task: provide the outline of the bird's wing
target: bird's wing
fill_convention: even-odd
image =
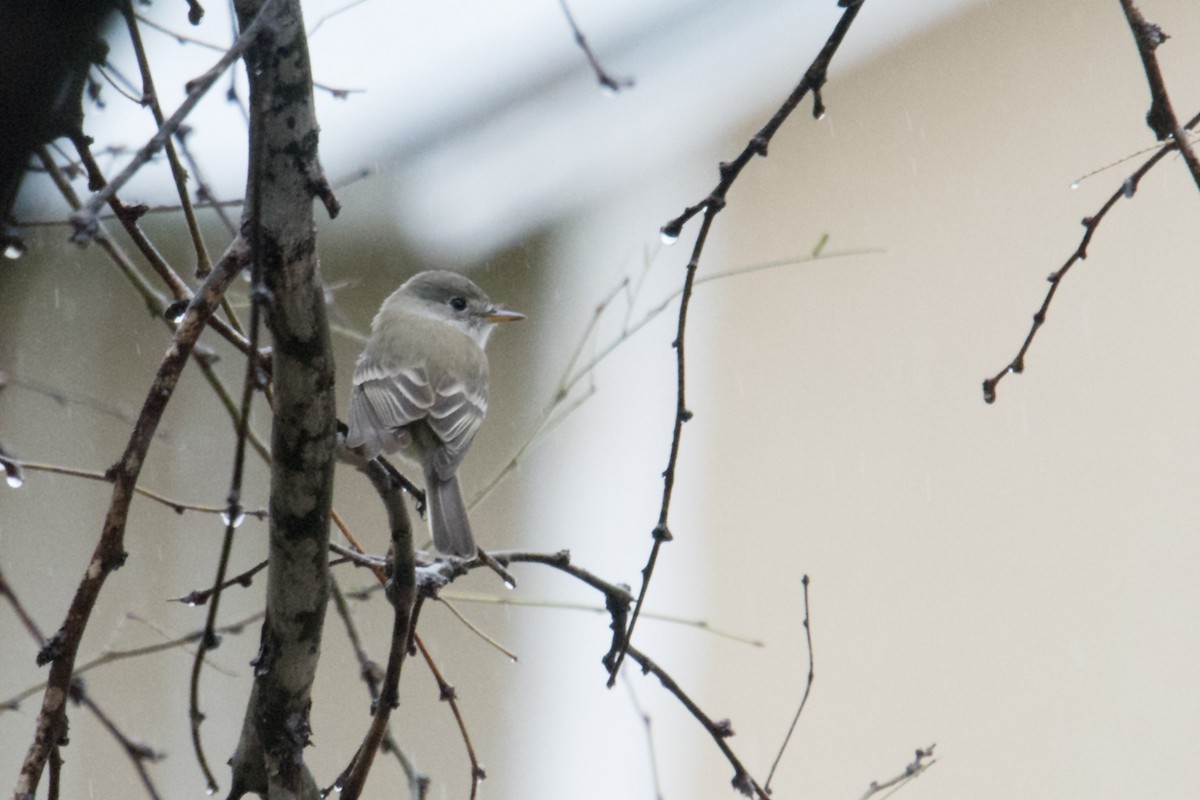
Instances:
[[[355,385],[350,402],[347,446],[353,448],[362,446],[369,458],[381,452],[393,452],[407,445],[407,438],[399,429],[425,417],[434,405],[437,398],[424,366],[402,367],[377,361],[363,359],[358,363],[354,378]]]
[[[467,382],[449,375],[442,375],[433,389],[434,399],[428,410],[427,423],[441,444],[433,457],[432,465],[439,477],[448,481],[465,455],[475,434],[486,415],[488,401],[486,386],[486,365],[484,372]]]

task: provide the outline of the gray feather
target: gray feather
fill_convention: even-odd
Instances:
[[[476,549],[471,530],[468,516],[456,476],[452,475],[449,480],[443,480],[432,474],[426,474],[426,497],[428,502],[429,522],[435,546],[440,552],[468,559],[475,557]]]

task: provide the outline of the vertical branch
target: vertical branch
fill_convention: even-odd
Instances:
[[[676,409],[668,463],[663,473],[664,485],[658,521],[653,530],[653,543],[650,555],[642,571],[642,584],[622,642],[614,640],[612,648],[604,657],[603,664],[609,672],[608,687],[613,687],[640,614],[661,546],[673,538],[668,523],[683,425],[693,417],[685,402],[685,338],[687,315],[701,257],[714,219],[725,208],[727,194],[743,170],[753,158],[766,156],[773,137],[806,95],[813,95],[813,118],[820,119],[826,115],[821,90],[827,79],[828,67],[866,0],[839,0],[838,5],[846,9],[822,48],[792,91],[773,115],[751,139],[733,161],[719,164],[719,183],[706,197],[663,226],[661,232],[664,242],[673,243],[678,239],[685,224],[703,211],[702,221],[687,267],[682,291],[676,336],[672,344],[676,351],[677,369]]]
[[[196,274],[201,277],[207,275],[212,266],[187,189],[188,175],[179,158],[172,140],[168,137],[164,146],[188,230],[192,240],[197,259]],[[149,105],[156,123],[160,128],[164,125],[165,119],[153,80],[148,59],[141,38],[137,19],[130,0],[123,0],[120,5],[130,34],[142,78],[142,103]]]
[[[241,738],[232,759],[231,799],[251,791],[276,797],[317,797],[317,787],[303,760],[303,748],[309,744],[311,695],[329,592],[328,549],[334,461],[336,409],[333,362],[324,299],[319,277],[312,199],[320,196],[332,216],[338,206],[322,175],[317,156],[318,131],[313,102],[311,71],[299,0],[238,0],[234,6],[243,29],[257,18],[266,18],[264,31],[246,53],[251,119],[249,171],[243,229],[250,242],[256,269],[255,301],[262,304],[273,340],[272,383],[274,403],[271,449],[270,543],[266,610],[252,692],[246,711]]]
[[[376,753],[386,734],[391,713],[399,704],[398,686],[404,659],[410,648],[413,631],[419,608],[412,529],[403,498],[403,489],[377,460],[372,460],[363,469],[374,484],[388,511],[391,533],[391,574],[387,584],[388,597],[394,608],[393,631],[387,665],[379,696],[375,702],[372,723],[353,761],[338,782],[343,800],[356,800],[361,796]]]

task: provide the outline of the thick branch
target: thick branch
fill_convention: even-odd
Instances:
[[[317,788],[301,754],[309,742],[309,709],[329,591],[328,551],[336,427],[334,368],[323,294],[319,279],[312,199],[327,192],[317,160],[317,130],[307,45],[299,0],[239,0],[235,5],[241,27],[263,18],[265,28],[246,53],[251,115],[250,167],[243,227],[255,260],[255,301],[264,304],[274,344],[272,382],[274,401],[267,605],[253,687],[239,743],[231,762],[233,777],[230,798],[252,791],[272,797],[317,797]]]

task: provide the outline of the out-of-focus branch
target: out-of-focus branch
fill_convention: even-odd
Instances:
[[[195,274],[203,278],[211,268],[209,256],[199,226],[187,187],[188,174],[180,159],[170,136],[163,144],[189,233],[197,259]],[[131,0],[120,0],[121,11],[125,19],[142,78],[142,103],[149,106],[156,124],[161,128],[165,120],[154,83],[148,57],[143,46],[137,18],[134,12]]]
[[[257,19],[246,20],[242,33],[231,47],[212,68],[188,84],[188,95],[175,112],[165,120],[156,133],[135,155],[126,168],[102,189],[94,194],[71,219],[76,227],[75,240],[86,243],[94,235],[97,213],[151,157],[165,146],[183,121],[220,76],[253,44],[263,28],[266,15],[260,15]],[[263,7],[268,6],[276,0],[264,0]]]
[[[632,78],[615,78],[603,68],[577,23],[567,4],[566,0],[559,0],[560,7],[572,31],[574,40],[585,56],[599,84],[606,90],[615,94],[623,89],[632,88],[635,82]]]
[[[771,139],[807,94],[813,94],[813,117],[822,119],[826,111],[821,96],[830,64],[866,0],[838,0],[845,10],[823,47],[792,92],[766,124],[752,137],[739,155],[731,162],[722,163],[719,168],[720,181],[706,198],[686,210],[660,229],[665,242],[674,242],[680,237],[683,226],[693,217],[703,211],[701,223],[686,270],[681,295],[676,335],[672,345],[676,352],[676,409],[667,465],[663,472],[663,491],[658,520],[652,531],[653,544],[647,561],[642,570],[642,583],[634,609],[624,633],[625,645],[630,641],[646,596],[661,547],[673,538],[668,523],[683,426],[693,415],[686,402],[686,369],[685,338],[688,312],[700,262],[714,218],[725,207],[727,193],[748,163],[756,156],[766,157]],[[603,662],[609,671],[608,688],[614,686],[624,655],[623,647],[614,654],[610,653]]]
[[[803,693],[800,701],[791,723],[769,772],[763,790],[770,794],[770,784],[786,750],[810,696],[815,676],[814,655],[809,600],[809,578],[807,574],[802,577],[803,597],[803,619],[802,623],[805,635],[808,658],[808,671]]]
[[[379,684],[383,677],[383,672],[377,663],[370,658],[363,645],[348,605],[335,576],[332,582],[332,596],[337,614],[342,621],[352,648],[356,655],[360,668],[360,675],[367,687],[372,703],[378,702]],[[412,797],[416,800],[424,800],[430,784],[429,777],[417,770],[412,762],[403,751],[389,729],[385,729],[380,748],[381,752],[389,752],[394,755],[407,777]]]
[[[113,496],[93,556],[77,589],[64,623],[38,655],[39,664],[51,663],[50,674],[37,721],[35,735],[22,765],[14,796],[18,798],[32,798],[35,794],[51,751],[66,732],[66,702],[80,641],[100,592],[109,574],[125,562],[124,535],[133,491],[154,433],[198,338],[229,283],[245,263],[246,253],[240,239],[227,251],[209,277],[193,297],[153,381],[123,456],[109,471],[114,477]]]
[[[859,800],[867,800],[876,795],[889,790],[895,791],[932,767],[938,761],[934,756],[935,743],[925,748],[918,748],[915,752],[913,761],[908,764],[901,773],[885,781],[873,781]]]
[[[0,453],[0,465],[35,472],[42,472],[81,478],[108,483],[112,483],[114,478],[111,474],[22,460]],[[227,510],[223,507],[202,505],[181,502],[140,486],[133,486],[133,492],[159,503],[180,514],[190,511],[211,514],[221,514]],[[267,512],[261,508],[243,511],[245,516],[252,516],[260,520],[267,518]]]

